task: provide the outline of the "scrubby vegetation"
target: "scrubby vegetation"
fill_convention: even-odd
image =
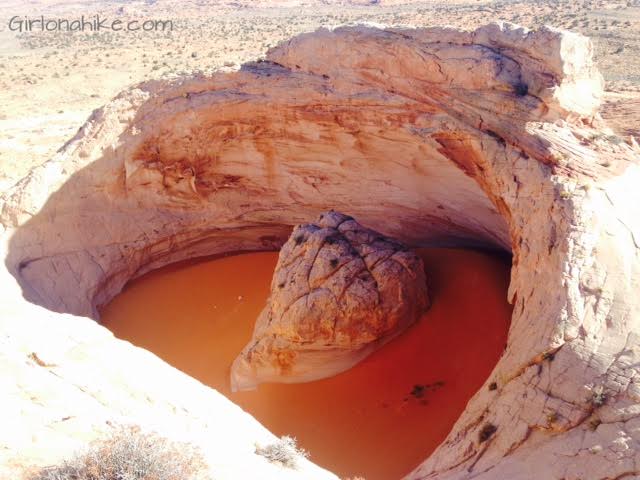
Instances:
[[[313,8],[301,7],[294,2],[255,0],[191,2],[168,0],[162,2],[101,2],[100,14],[109,20],[152,19],[171,19],[174,29],[148,32],[117,32],[111,31],[83,32],[5,32],[0,57],[0,103],[12,121],[0,125],[7,141],[0,143],[0,189],[13,184],[34,166],[50,156],[76,132],[90,113],[130,84],[145,80],[167,78],[196,73],[209,74],[220,68],[235,68],[245,62],[259,58],[270,48],[294,35],[321,27],[368,22],[376,24],[425,26],[449,25],[470,30],[498,18],[534,28],[547,24],[576,31],[592,37],[599,66],[611,87],[636,92],[640,84],[640,8],[637,0],[502,0],[480,1],[474,0],[383,2],[363,7],[361,2],[335,0],[319,2]],[[55,2],[59,6],[47,8],[51,17],[76,18],[79,12],[70,2]],[[638,135],[637,122],[624,120],[624,134]],[[619,109],[628,109],[627,97],[621,97]],[[36,12],[44,0],[33,0],[33,7]],[[4,12],[5,31],[11,15]],[[516,93],[524,94],[524,84],[516,87]],[[18,121],[22,119],[40,118],[42,122]],[[19,8],[18,14],[28,13]]]
[[[198,480],[210,479],[207,473],[205,463],[199,451],[191,445],[172,441],[157,434],[143,432],[139,427],[120,427],[107,437],[91,444],[87,450],[64,462],[60,465],[48,467],[40,470],[30,477],[29,480]]]
[[[295,437],[283,436],[274,443],[263,446],[256,445],[256,454],[263,456],[270,462],[279,464],[287,468],[296,468],[298,460],[309,456],[308,452],[298,447]]]

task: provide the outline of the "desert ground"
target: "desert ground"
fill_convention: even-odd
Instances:
[[[160,305],[161,293],[150,292],[171,326],[184,327],[193,303],[186,293],[200,292],[207,329],[216,310],[224,321],[251,303],[238,344],[185,327],[186,348],[207,374],[217,367],[226,386],[227,367],[243,345],[250,345],[238,364],[249,380],[305,378],[335,368],[353,365],[386,341],[409,339],[380,307],[404,301],[413,321],[426,305],[425,276],[433,315],[445,297],[435,262],[422,270],[401,245],[479,248],[507,253],[495,297],[505,316],[489,350],[488,322],[463,311],[459,316],[477,328],[452,329],[451,310],[442,308],[442,332],[420,336],[441,347],[397,348],[408,360],[453,366],[454,345],[470,355],[450,377],[412,378],[393,397],[400,405],[423,398],[426,390],[440,395],[481,359],[467,345],[495,353],[466,393],[428,451],[415,452],[406,480],[636,478],[640,453],[640,227],[640,101],[640,1],[356,1],[0,0],[0,251],[0,295],[0,392],[0,478],[20,478],[17,473],[68,465],[62,460],[118,425],[131,425],[201,449],[203,457],[187,463],[219,480],[243,478],[337,480],[335,475],[305,460],[290,437],[277,438],[210,381],[201,384],[186,363],[166,364],[137,337],[125,342],[94,320],[130,281],[160,267],[177,268],[176,262],[232,252],[280,249],[263,319],[245,343],[263,301],[242,291],[262,265],[264,295],[276,256],[267,265],[247,256],[245,265],[223,263],[239,282],[231,291],[231,274],[200,272],[225,288],[197,279],[181,280],[174,311]],[[171,21],[169,31],[16,31],[16,23],[41,18],[69,21],[99,15],[114,22]],[[433,252],[451,278],[450,305],[462,306],[460,292],[471,293],[469,312],[487,312],[478,289],[463,282],[487,283],[485,274],[457,272],[441,253]],[[163,333],[147,301],[134,301],[143,332],[160,336],[169,347],[180,346],[177,336]],[[193,340],[221,339],[229,358],[205,362]],[[317,30],[346,24],[453,27],[391,33],[374,28]],[[377,434],[406,451],[405,443],[380,429],[349,429],[374,440]],[[371,374],[360,376],[368,383],[351,391],[378,405]],[[336,473],[388,479],[381,471],[344,470]],[[430,420],[414,437],[421,448],[426,445],[424,432],[437,433]],[[331,418],[338,419],[323,395],[309,391]],[[319,211],[317,223],[292,236],[291,225],[308,222]],[[389,281],[407,277],[421,286],[413,289]],[[344,211],[375,231],[364,233]],[[399,379],[394,359],[387,378]],[[285,461],[277,460],[284,443],[289,448]],[[562,29],[585,33],[593,43]],[[295,394],[295,405],[313,406]],[[378,279],[370,271],[389,267]]]
[[[0,24],[0,190],[10,187],[34,166],[42,163],[71,138],[92,112],[129,85],[148,80],[237,68],[243,62],[261,57],[270,47],[298,33],[341,24],[370,22],[375,24],[427,26],[448,25],[470,29],[494,20],[504,20],[532,28],[549,25],[582,33],[594,39],[598,64],[607,82],[607,100],[602,112],[617,133],[639,135],[640,97],[640,0],[592,0],[496,1],[472,0],[407,2],[396,0],[384,1],[283,0],[273,1],[178,0],[136,1],[60,0],[2,0]],[[110,19],[160,19],[172,21],[173,31],[142,32],[73,32],[11,31],[8,23],[13,16],[35,18],[41,15],[50,18],[69,18],[101,16]]]

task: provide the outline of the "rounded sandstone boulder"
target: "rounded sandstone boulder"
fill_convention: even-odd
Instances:
[[[231,371],[232,390],[252,389],[262,382],[304,382],[332,376],[351,367],[384,343],[401,333],[419,318],[429,305],[426,278],[422,261],[417,255],[398,242],[362,226],[351,217],[334,211],[321,214],[316,223],[297,225],[282,248],[273,278],[269,298],[256,323],[252,339],[233,363]]]

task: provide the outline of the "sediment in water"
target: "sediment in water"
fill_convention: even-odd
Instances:
[[[295,435],[302,447],[310,451],[312,460],[344,477],[362,475],[368,480],[399,478],[418,465],[444,438],[470,398],[487,377],[504,349],[511,310],[506,301],[509,264],[501,259],[473,251],[446,249],[421,249],[419,253],[429,274],[433,303],[431,308],[412,328],[348,371],[320,381],[297,384],[263,384],[256,391],[232,393],[229,384],[229,368],[233,359],[251,336],[254,322],[264,305],[277,256],[274,252],[244,254],[165,268],[134,281],[103,310],[103,323],[118,336],[151,350],[175,366],[215,388],[255,417],[277,435]]]

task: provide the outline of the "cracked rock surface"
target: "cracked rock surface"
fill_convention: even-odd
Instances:
[[[327,377],[348,369],[378,347],[401,333],[429,307],[426,278],[422,259],[398,242],[362,226],[351,217],[331,210],[320,215],[316,223],[297,225],[282,248],[272,281],[270,297],[256,324],[252,339],[235,361],[231,370],[231,389],[250,389],[262,382],[303,382]]]

